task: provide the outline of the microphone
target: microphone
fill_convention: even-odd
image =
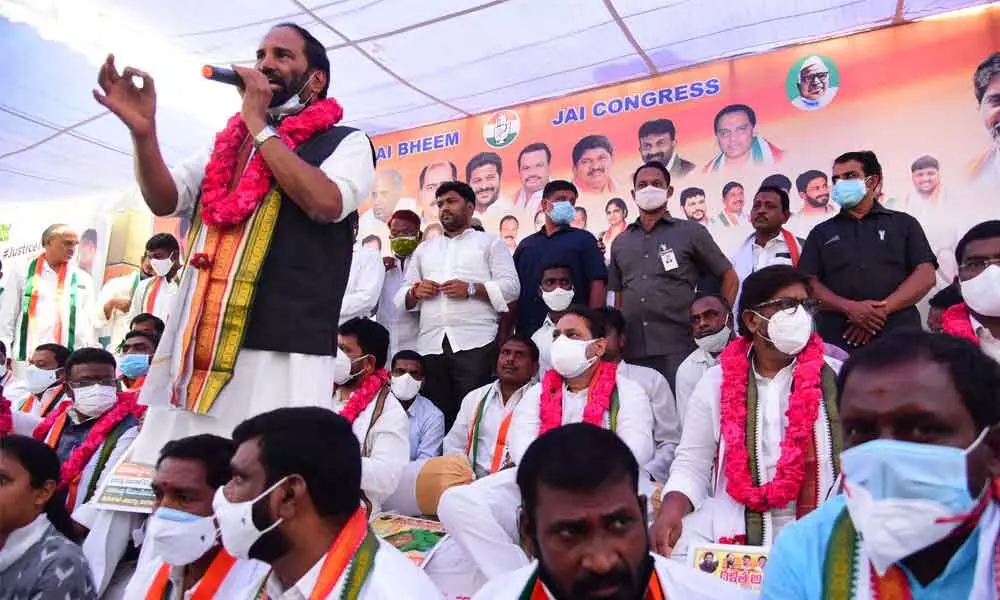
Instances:
[[[206,79],[230,85],[241,87],[243,86],[242,78],[233,70],[228,68],[209,65],[202,66],[202,74]]]

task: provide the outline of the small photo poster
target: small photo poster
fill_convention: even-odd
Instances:
[[[379,538],[393,546],[409,558],[416,566],[423,568],[448,534],[443,525],[437,521],[388,513],[379,513],[370,522],[373,531]]]
[[[714,576],[724,581],[738,585],[742,588],[758,592],[761,588],[769,549],[764,547],[721,544],[703,544],[694,546],[688,553],[691,566],[700,571]]]

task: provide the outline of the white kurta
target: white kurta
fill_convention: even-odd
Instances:
[[[159,318],[166,323],[171,315],[179,290],[177,280],[169,281],[160,277],[150,277],[140,282],[137,287],[128,312],[126,318],[129,323],[138,315],[144,313],[149,313]],[[151,298],[154,284],[158,279],[162,281],[155,298]]]
[[[516,481],[516,469],[510,468],[479,479],[469,485],[450,488],[441,497],[437,515],[454,540],[488,579],[517,569],[529,562],[518,543],[517,513],[521,500]],[[619,396],[619,407],[616,432],[632,451],[641,466],[653,457],[653,420],[649,398],[638,384],[619,375],[617,381]],[[538,436],[541,384],[535,384],[526,391],[515,410],[508,437],[508,446],[513,463],[518,464],[527,448]],[[563,389],[562,425],[581,422],[587,399],[587,389],[575,394]],[[605,414],[603,426],[608,428],[609,418]]]
[[[270,571],[270,566],[260,561],[251,559],[247,560],[237,560],[232,566],[221,583],[214,597],[229,600],[254,600]],[[155,558],[138,567],[125,591],[123,600],[144,600],[160,568],[164,564],[161,559]],[[166,600],[189,600],[197,592],[200,581],[187,592],[182,592],[184,567],[171,567],[169,580],[174,584]]]
[[[733,584],[726,583],[715,577],[702,573],[691,567],[654,554],[655,568],[663,590],[665,598],[687,600],[753,600],[758,596],[754,593],[744,590]],[[494,579],[473,596],[473,600],[516,600],[521,594],[537,568],[537,563],[533,562],[527,566]]]
[[[194,298],[195,269],[185,269],[182,273],[178,296],[173,310],[178,317],[170,320],[152,363],[140,396],[140,402],[150,406],[145,420],[158,426],[144,428],[135,446],[135,460],[149,464],[155,463],[160,450],[167,441],[193,435],[207,433],[230,437],[234,427],[249,417],[281,407],[310,406],[332,407],[330,392],[333,388],[333,356],[312,355],[241,348],[230,380],[216,399],[208,414],[203,415],[170,406],[171,390],[181,372],[183,333],[192,304],[200,299]],[[370,143],[365,132],[357,131],[346,136],[331,155],[320,165],[320,169],[340,190],[343,206],[341,219],[348,216],[368,194],[374,177]],[[170,171],[178,191],[178,202],[173,215],[191,220],[198,199],[210,151],[206,151]],[[203,235],[188,252],[193,255],[202,249],[205,240]]]
[[[130,320],[126,312],[114,308],[109,317],[104,314],[104,307],[107,302],[113,299],[132,299],[134,288],[139,284],[139,275],[138,271],[111,279],[103,284],[94,307],[94,324],[97,329],[97,335],[101,337],[106,336],[110,339],[110,346],[114,347],[123,340],[130,328]]]
[[[373,400],[358,416],[352,425],[352,429],[362,447],[362,470],[361,487],[366,497],[372,505],[371,517],[380,511],[382,503],[395,491],[403,472],[409,461],[409,421],[406,413],[397,400],[391,394],[386,397],[382,413],[373,425],[371,421],[376,407],[377,399]],[[341,400],[339,393],[334,399],[333,410],[339,414],[347,404],[347,398]]]
[[[630,364],[623,361],[618,366],[618,371],[623,378],[633,381],[643,388],[649,398],[652,411],[654,450],[653,457],[643,465],[647,473],[657,481],[666,481],[676,448],[680,441],[681,425],[674,396],[667,381],[663,375],[651,368]]]
[[[398,306],[395,299],[403,282],[404,270],[409,261],[396,260],[396,265],[391,269],[386,270],[375,320],[388,329],[390,336],[389,355],[390,359],[402,350],[416,350],[419,331],[419,313],[407,311]]]
[[[441,594],[426,575],[405,556],[388,543],[380,540],[379,549],[375,556],[372,570],[358,596],[358,600],[398,600],[402,598],[425,599],[432,600],[441,598]],[[291,587],[286,589],[272,573],[267,581],[266,592],[269,600],[309,600],[318,580],[326,555],[323,555],[303,577]],[[339,599],[346,583],[348,571],[347,568],[326,599],[333,600]]]
[[[340,317],[341,324],[352,318],[361,317],[370,317],[374,312],[379,301],[385,274],[384,264],[381,256],[377,251],[363,246],[359,243],[354,243],[353,255],[347,284],[342,302]]]
[[[514,392],[504,405],[500,391],[500,382],[498,380],[469,392],[462,401],[460,408],[452,427],[443,440],[443,456],[467,456],[470,436],[474,428],[480,401],[487,400],[479,426],[477,452],[473,467],[476,477],[482,477],[489,474],[500,428],[503,420],[515,410],[524,394],[534,383],[533,381]]]
[[[686,417],[687,407],[695,388],[707,370],[719,363],[719,359],[699,348],[691,353],[681,364],[677,370],[675,386],[677,410],[682,426]]]
[[[10,272],[6,280],[5,290],[0,303],[0,339],[8,346],[8,354],[16,361],[26,361],[37,346],[46,343],[57,342],[65,346],[69,344],[71,280],[75,275],[77,283],[75,338],[72,350],[97,345],[92,317],[96,292],[90,275],[72,263],[68,265],[65,279],[61,307],[57,303],[56,293],[59,273],[43,259],[39,259],[43,263],[42,272],[36,286],[37,300],[36,317],[29,325],[25,357],[19,356],[21,325],[25,317],[23,305],[28,280],[31,275],[27,271],[30,263]],[[55,328],[60,312],[62,328],[58,333]]]
[[[733,528],[743,528],[743,508],[727,494],[725,470],[715,468],[718,453],[722,461],[720,447],[722,366],[718,365],[709,369],[696,387],[690,401],[680,444],[667,482],[661,494],[677,491],[687,496],[696,511],[685,519],[685,536],[700,542],[714,542],[721,537],[733,535]],[[758,424],[760,435],[758,445],[759,462],[762,466],[761,477],[762,483],[774,479],[787,423],[786,413],[791,392],[793,371],[797,363],[793,362],[769,379],[756,375],[759,413]],[[795,520],[795,503],[791,502],[786,508],[765,513],[765,545],[770,545],[783,526]],[[830,463],[833,457],[818,455],[820,479],[817,486],[820,498],[824,498],[834,483],[832,473],[823,468],[824,462]],[[830,448],[829,431],[818,423],[814,427],[818,448]],[[834,372],[839,372],[842,362],[830,357],[825,357],[826,362]],[[824,413],[821,406],[819,421]]]

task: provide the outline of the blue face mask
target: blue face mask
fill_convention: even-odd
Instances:
[[[548,214],[549,218],[557,225],[565,225],[571,223],[575,215],[575,208],[569,201],[558,201],[553,204],[551,211]]]
[[[130,379],[136,379],[146,374],[149,369],[150,356],[142,354],[128,354],[123,356],[119,364],[119,369],[124,376]]]
[[[858,205],[865,197],[867,193],[864,179],[841,179],[835,183],[831,195],[831,199],[844,209],[850,209]]]

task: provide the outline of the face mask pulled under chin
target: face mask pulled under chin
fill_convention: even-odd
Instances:
[[[731,337],[731,331],[728,325],[728,319],[727,323],[718,331],[700,338],[695,338],[694,340],[697,346],[705,352],[712,354],[717,354],[723,351],[729,342]]]
[[[285,116],[297,114],[303,110],[313,98],[311,97],[304,102],[301,98],[301,94],[310,83],[315,73],[309,76],[296,93],[292,94],[286,101],[277,106],[267,108],[267,115],[273,119],[279,119]]]
[[[853,524],[861,536],[862,548],[878,574],[883,576],[891,565],[944,539],[975,512],[978,502],[970,495],[967,471],[967,457],[985,438],[988,428],[966,449],[885,439],[874,440],[846,450],[841,455],[845,493],[845,503]]]
[[[224,487],[218,488],[213,499],[213,507],[223,545],[227,552],[236,558],[245,560],[250,558],[251,547],[264,535],[278,527],[284,521],[280,517],[263,530],[259,530],[253,522],[253,508],[256,503],[266,498],[276,489],[286,481],[288,477],[284,477],[252,499],[244,502],[231,502],[224,495]]]

